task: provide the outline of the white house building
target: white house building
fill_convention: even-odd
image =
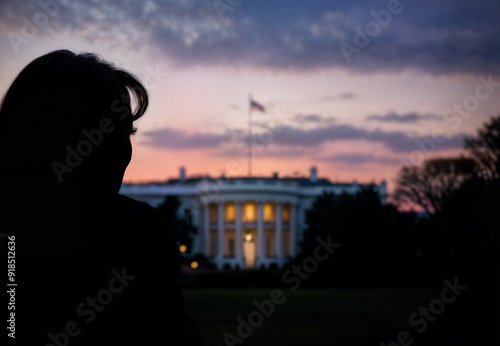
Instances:
[[[308,178],[285,177],[280,179],[276,173],[271,177],[237,177],[227,178],[223,176],[217,179],[206,177],[187,178],[184,167],[180,169],[179,179],[171,179],[164,183],[134,184],[123,184],[119,193],[156,207],[163,203],[167,195],[177,195],[182,203],[181,209],[189,208],[192,213],[192,222],[198,231],[193,242],[192,254],[202,253],[212,260],[219,269],[227,267],[234,268],[255,268],[275,266],[280,267],[289,259],[297,254],[302,233],[305,228],[305,211],[310,208],[316,197],[326,191],[336,193],[354,193],[362,187],[355,182],[349,183],[333,183],[326,179],[318,179],[316,167],[312,167]],[[378,185],[374,185],[378,190],[383,204],[387,197],[386,184],[384,180]]]

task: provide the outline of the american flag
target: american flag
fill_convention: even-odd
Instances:
[[[253,110],[253,109],[258,110],[262,112],[265,112],[265,108],[260,104],[255,101],[251,100],[250,101],[250,109]]]

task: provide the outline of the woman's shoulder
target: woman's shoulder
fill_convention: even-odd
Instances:
[[[158,210],[150,205],[120,194],[117,195],[116,203],[117,207],[122,209],[124,211],[128,211],[132,213],[131,217],[132,216],[139,217],[155,217],[155,215],[158,215]]]
[[[165,231],[161,216],[157,209],[147,204],[122,195],[118,195],[116,201],[112,218],[113,224],[118,225],[123,230],[137,231],[141,230],[142,233],[153,232],[157,232],[161,229]]]
[[[150,249],[167,246],[167,248],[173,245],[173,240],[172,235],[168,228],[159,211],[155,208],[147,204],[122,195],[118,195],[111,221],[110,226],[115,234],[118,233],[120,238],[128,243],[143,247],[144,246]]]

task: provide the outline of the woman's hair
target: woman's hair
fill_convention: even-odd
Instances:
[[[76,54],[67,50],[57,50],[37,58],[27,65],[15,79],[3,98],[0,110],[0,161],[12,167],[36,167],[45,166],[60,156],[67,145],[72,146],[82,140],[82,130],[90,131],[99,128],[101,121],[105,118],[121,131],[131,136],[137,130],[132,124],[144,114],[148,106],[148,93],[139,80],[132,74],[116,67],[95,54],[89,53]]]

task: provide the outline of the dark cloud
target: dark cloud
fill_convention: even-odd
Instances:
[[[395,165],[400,164],[399,160],[387,157],[377,157],[372,154],[367,154],[354,153],[350,154],[336,154],[329,156],[320,158],[321,160],[326,161],[333,162],[342,163],[350,165],[360,165],[364,164],[375,163],[389,165]]]
[[[281,131],[275,134],[273,143],[281,145],[313,147],[328,142],[351,140],[365,140],[383,144],[394,152],[408,152],[419,148],[418,144],[425,140],[432,141],[431,137],[410,137],[405,132],[401,131],[368,130],[347,125],[332,125],[308,130],[289,127],[281,128]],[[460,134],[447,138],[437,145],[433,140],[436,150],[445,149],[454,149],[463,147],[463,139],[465,135]]]
[[[297,150],[297,148],[287,148],[272,146],[260,145],[256,145],[254,151],[255,157],[276,158],[276,159],[293,158],[311,157],[311,152],[303,149]],[[241,156],[246,158],[248,153],[246,147],[230,146],[223,149],[217,151],[213,154],[217,156],[228,157],[232,157]]]
[[[308,115],[304,115],[298,114],[296,117],[298,120],[306,122],[319,122],[323,120],[323,119],[321,116],[313,114]]]
[[[400,131],[368,130],[347,125],[331,125],[308,129],[304,129],[287,126],[272,129],[268,129],[265,133],[261,132],[253,135],[253,141],[258,144],[275,145],[285,148],[299,148],[310,149],[325,143],[330,142],[356,140],[364,140],[376,143],[381,143],[394,152],[410,152],[414,150],[421,150],[428,151],[463,148],[464,133],[443,139],[442,137],[439,144],[430,137],[411,137],[404,132]],[[228,130],[222,134],[205,133],[197,134],[188,134],[183,131],[168,129],[149,130],[143,134],[146,139],[143,144],[162,148],[179,149],[220,148],[223,144],[232,143],[236,146],[247,140],[246,132],[238,130]]]
[[[334,1],[328,0],[307,1],[291,0],[285,2],[277,0],[244,0],[220,16],[214,7],[214,1],[182,0],[158,1],[144,0],[103,0],[85,2],[69,1],[67,5],[59,4],[58,14],[48,17],[48,26],[39,29],[39,35],[51,35],[68,31],[92,41],[108,42],[117,45],[127,45],[132,49],[144,49],[165,55],[181,64],[191,64],[235,66],[246,66],[279,70],[307,71],[316,69],[339,68],[357,72],[400,71],[404,69],[414,69],[434,74],[475,73],[497,73],[500,69],[500,1],[443,0],[402,1],[402,12],[392,15],[390,21],[368,40],[368,44],[352,55],[350,64],[339,47],[341,43],[355,46],[355,26],[364,29],[367,24],[375,20],[371,13],[387,9],[387,0]],[[23,24],[22,17],[30,19],[41,8],[36,1],[0,2],[0,28],[5,36],[9,32],[21,33]]]
[[[341,99],[353,99],[357,97],[355,93],[351,92],[344,92],[346,93],[342,93],[340,96]]]
[[[317,127],[320,126],[330,125],[336,121],[334,117],[326,117],[316,114],[296,114],[293,118],[289,119],[299,126],[312,125]],[[273,128],[273,126],[270,122],[266,122],[252,121],[252,125],[262,129],[266,129],[267,130]]]
[[[394,113],[390,113],[383,115],[371,115],[366,118],[369,120],[384,122],[405,123],[414,123],[423,120],[439,120],[443,119],[439,116],[434,114],[419,114],[414,112],[412,113],[400,114]]]
[[[146,138],[140,143],[147,145],[160,148],[165,148],[174,150],[181,149],[205,149],[216,148],[227,142],[231,142],[236,136],[240,135],[240,131],[228,131],[222,134],[206,133],[200,133],[188,134],[184,131],[167,128],[161,128],[163,129],[158,129],[147,131],[141,134]]]
[[[303,124],[307,123],[320,124],[328,124],[333,122],[336,120],[332,117],[324,117],[320,115],[314,114],[297,114],[294,118],[294,120],[298,123]]]

